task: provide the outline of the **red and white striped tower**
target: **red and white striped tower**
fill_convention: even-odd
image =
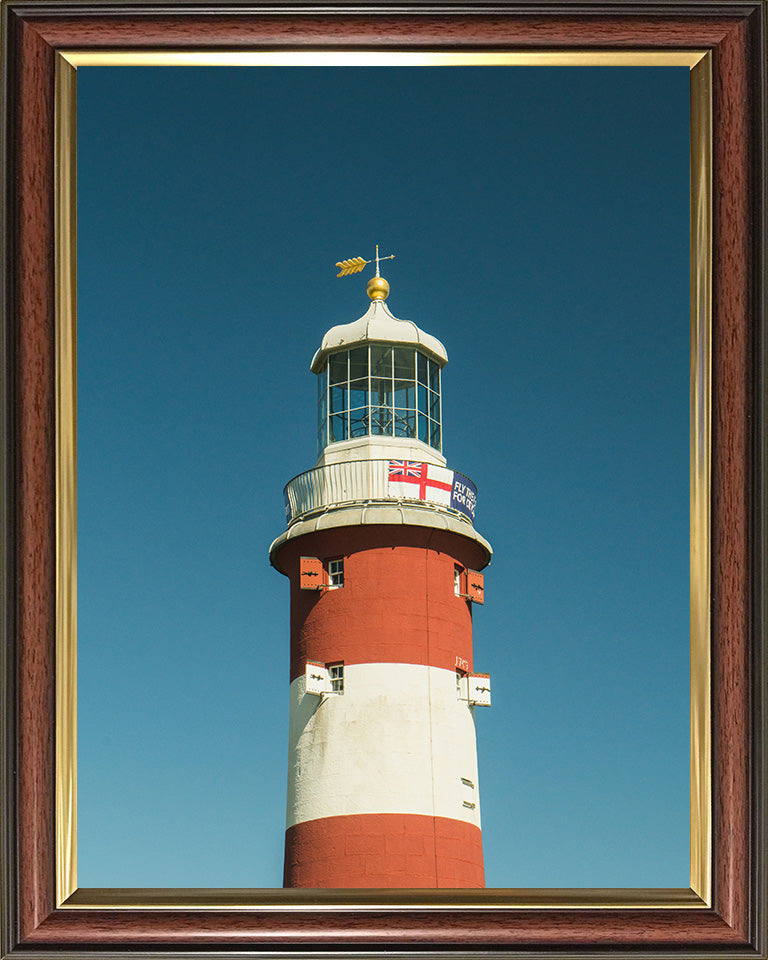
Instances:
[[[472,604],[483,599],[482,569],[490,562],[491,547],[473,528],[476,491],[470,479],[448,469],[441,451],[440,379],[447,357],[443,344],[411,323],[394,318],[385,302],[390,286],[379,274],[377,256],[376,275],[368,284],[369,308],[359,320],[329,329],[310,367],[319,379],[319,457],[315,468],[291,480],[285,490],[288,529],[270,546],[270,562],[291,581],[291,638],[289,768],[284,886],[291,887],[484,887],[474,708],[491,703],[489,678],[473,672]]]

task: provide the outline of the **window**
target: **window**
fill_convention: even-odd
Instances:
[[[454,565],[454,591],[455,595],[460,597],[463,596],[462,585],[462,568],[458,565]]]
[[[344,563],[343,558],[328,561],[328,588],[333,589],[343,587],[344,583]]]
[[[440,450],[441,444],[440,365],[412,347],[372,344],[332,353],[318,377],[318,451],[322,451],[327,444],[367,435],[404,437],[417,439]]]
[[[341,694],[344,692],[344,664],[343,663],[329,664],[328,667],[332,693]]]

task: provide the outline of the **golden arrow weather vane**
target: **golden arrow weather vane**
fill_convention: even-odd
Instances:
[[[367,260],[361,257],[353,258],[341,261],[334,264],[341,269],[337,277],[347,276],[362,271],[365,265],[375,261]],[[379,264],[381,260],[394,259],[394,255],[379,257],[379,248],[376,244],[376,253],[375,257],[376,269],[376,277],[380,277],[379,268]]]
[[[341,261],[336,263],[336,266],[341,268],[341,272],[337,273],[337,277],[347,276],[353,273],[360,272],[366,264],[370,262],[361,257],[357,257]]]

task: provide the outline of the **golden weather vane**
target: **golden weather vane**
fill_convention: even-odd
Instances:
[[[335,265],[341,269],[337,277],[345,276],[362,271],[365,265],[375,261],[367,260],[361,257],[357,257],[337,262]],[[375,277],[380,277],[379,268],[379,264],[381,260],[394,259],[396,255],[391,255],[383,257],[379,257],[379,246],[376,244],[376,253],[375,257],[376,271]]]

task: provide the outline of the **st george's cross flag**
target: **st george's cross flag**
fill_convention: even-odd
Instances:
[[[436,503],[446,506],[451,506],[451,498],[453,487],[453,471],[430,464],[405,460],[389,460],[389,493],[402,499],[418,499]]]

